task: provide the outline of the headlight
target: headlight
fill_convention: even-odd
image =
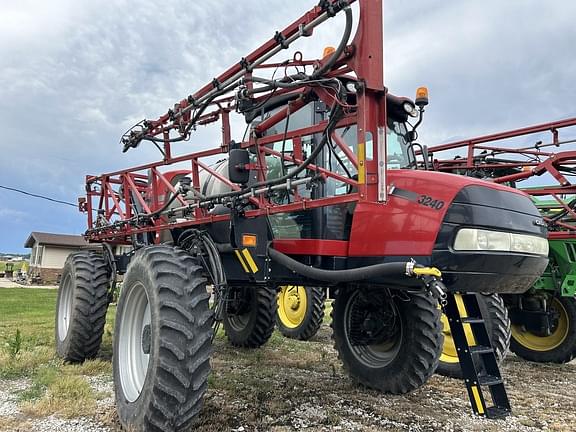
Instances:
[[[454,249],[461,251],[493,251],[516,252],[541,255],[547,256],[549,251],[548,242],[545,238],[529,235],[485,230],[468,228],[462,228],[457,234],[454,243]]]
[[[357,93],[356,83],[353,81],[348,81],[345,86],[349,93]]]
[[[415,105],[412,102],[406,101],[403,104],[403,108],[406,113],[412,117],[417,117],[418,115]]]

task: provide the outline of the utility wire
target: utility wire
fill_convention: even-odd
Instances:
[[[68,202],[59,200],[45,196],[32,193],[18,189],[0,185],[0,188],[3,189],[23,194],[29,196],[46,200],[56,203],[57,203],[74,207],[78,207],[78,205],[73,203]]]

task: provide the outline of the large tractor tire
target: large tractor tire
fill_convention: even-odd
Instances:
[[[555,313],[556,317],[552,324],[551,334],[539,334],[528,331],[523,326],[517,325],[512,325],[512,331],[511,350],[517,355],[527,360],[542,363],[566,363],[572,360],[576,357],[576,299],[569,297],[552,297],[549,302],[549,309]]]
[[[388,290],[374,289],[369,291],[347,289],[338,291],[333,305],[332,318],[333,339],[344,368],[355,381],[366,386],[386,393],[401,394],[417,389],[424,384],[436,369],[442,348],[443,336],[441,330],[440,312],[437,302],[430,295],[415,293],[396,293],[392,296]]]
[[[280,332],[286,337],[301,340],[308,340],[316,335],[324,319],[324,310],[326,298],[326,289],[317,287],[291,286],[282,286],[277,299],[277,307],[276,324]]]
[[[501,297],[496,294],[488,295],[476,294],[481,313],[485,321],[486,327],[499,365],[503,362],[509,350],[511,334],[511,326],[506,307]],[[446,316],[442,313],[442,321],[444,337],[444,343],[442,352],[437,370],[438,374],[449,377],[461,379],[463,377],[455,345]],[[469,344],[474,345],[474,337],[469,325],[465,327],[466,338]]]
[[[224,329],[230,343],[234,346],[246,348],[257,348],[265,344],[269,339],[274,329],[276,309],[276,292],[266,287],[260,286],[254,287],[230,287],[223,316],[223,323]]]
[[[73,362],[81,362],[95,357],[100,349],[108,304],[108,294],[110,271],[105,260],[102,256],[90,251],[81,251],[69,255],[64,266],[59,287],[56,306],[55,329],[56,348],[58,355],[66,361]]]
[[[187,431],[201,409],[210,371],[210,363],[213,315],[209,307],[209,297],[202,268],[197,261],[181,249],[165,245],[157,245],[140,249],[132,258],[125,276],[118,304],[115,328],[113,366],[116,407],[120,421],[126,430],[149,431]]]

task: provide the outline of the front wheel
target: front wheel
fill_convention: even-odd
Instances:
[[[337,351],[345,369],[354,380],[368,387],[392,394],[403,394],[422,386],[434,372],[437,366],[442,347],[443,336],[441,331],[440,312],[436,301],[429,295],[422,293],[405,293],[392,290],[374,289],[366,291],[354,289],[346,289],[338,292],[333,305],[332,318],[333,337]]]
[[[516,354],[526,360],[543,363],[567,363],[576,357],[576,299],[569,297],[551,297],[548,302],[547,312],[551,313],[552,317],[550,332],[534,332],[527,329],[523,325],[512,324],[512,331],[511,350]]]
[[[170,246],[159,245],[144,248],[138,251],[132,259],[125,277],[118,305],[115,327],[113,366],[117,413],[122,424],[127,430],[150,431],[186,431],[201,409],[210,369],[212,326],[212,313],[209,307],[209,295],[206,290],[206,280],[198,263],[184,251]]]
[[[324,318],[324,310],[326,298],[326,289],[318,287],[302,286],[282,286],[278,294],[276,322],[279,331],[286,337],[301,340],[308,340],[315,336],[320,328]]]

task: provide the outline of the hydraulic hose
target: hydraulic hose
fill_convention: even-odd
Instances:
[[[408,262],[378,264],[351,269],[341,270],[328,270],[320,269],[303,264],[296,260],[270,247],[268,253],[272,260],[299,274],[312,279],[321,281],[341,283],[359,281],[382,276],[393,275],[395,276],[406,275],[409,268]]]
[[[313,163],[329,140],[330,135],[336,127],[337,123],[341,118],[343,111],[342,107],[337,104],[333,109],[331,113],[330,120],[325,130],[321,141],[320,142],[306,159],[298,166],[281,177],[252,184],[250,187],[239,190],[204,197],[206,201],[235,197],[251,191],[253,189],[261,187],[274,186],[282,183],[296,176],[306,169],[309,165]]]
[[[315,79],[321,76],[331,69],[342,54],[348,44],[351,35],[353,24],[353,18],[351,9],[348,5],[344,9],[346,19],[345,30],[342,38],[339,45],[336,50],[325,64],[312,73],[311,79]]]

